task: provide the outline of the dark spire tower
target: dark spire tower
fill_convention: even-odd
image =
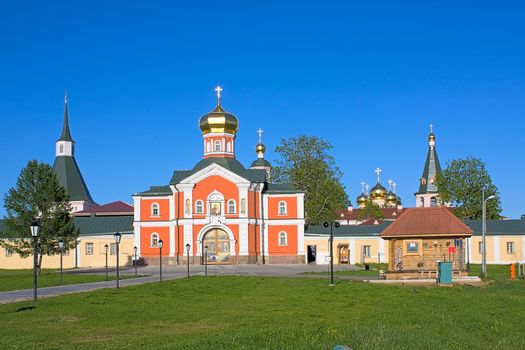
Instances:
[[[75,142],[71,135],[69,127],[68,104],[68,98],[66,93],[64,104],[64,117],[62,133],[56,143],[56,157],[53,167],[62,186],[66,189],[73,211],[80,211],[92,206],[96,205],[91,196],[79,168],[74,156],[75,152]]]
[[[416,201],[416,207],[433,207],[439,205],[439,193],[436,179],[437,175],[441,173],[441,168],[437,153],[435,146],[435,140],[436,140],[432,125],[430,125],[430,133],[428,137],[428,142],[429,146],[425,164],[422,175],[419,182],[419,189],[417,193],[415,193]]]

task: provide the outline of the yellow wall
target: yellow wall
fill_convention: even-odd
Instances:
[[[345,238],[335,237],[333,245],[334,253],[334,264],[338,264],[340,260],[339,258],[338,245],[348,245],[350,262],[352,264],[361,263],[363,259],[362,258],[363,246],[370,245],[371,247],[370,257],[365,257],[363,262],[370,263],[374,263],[378,262],[378,257],[377,257],[380,245],[383,241],[384,247],[384,251],[381,256],[381,262],[384,263],[388,261],[388,255],[387,242],[378,237],[355,237]],[[305,251],[307,251],[307,245],[313,245],[317,246],[318,263],[322,264],[329,263],[324,258],[324,256],[329,256],[329,238],[309,237],[305,237]]]
[[[99,267],[105,267],[105,260],[104,245],[114,243],[112,234],[105,236],[80,237],[78,263],[78,268]],[[14,253],[10,257],[6,256],[5,248],[0,248],[0,269],[31,269],[33,266],[33,255],[23,259],[18,255]],[[123,235],[121,240],[120,247],[119,266],[132,265],[131,257],[133,256],[133,250],[134,244],[133,235]],[[60,255],[48,256],[44,255],[42,259],[42,268],[60,268]],[[63,268],[75,268],[75,250],[70,250],[68,255],[63,254]],[[108,266],[116,266],[116,255],[111,255],[108,251]],[[94,249],[93,255],[86,255],[86,243],[93,243]]]

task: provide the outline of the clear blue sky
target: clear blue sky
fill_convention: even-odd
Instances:
[[[406,206],[413,206],[427,150],[428,124],[435,124],[438,152],[444,167],[447,160],[470,155],[483,159],[501,193],[504,214],[514,218],[525,212],[524,112],[525,108],[525,9],[522,1],[426,1],[394,2],[260,1],[110,2],[106,1],[60,2],[3,1],[0,5],[0,147],[1,153],[0,192],[2,196],[15,184],[19,171],[33,158],[53,163],[55,142],[61,132],[64,90],[69,91],[71,132],[77,143],[77,160],[94,199],[101,204],[120,199],[131,203],[132,193],[169,182],[173,170],[190,168],[203,156],[198,118],[215,106],[214,86],[223,86],[223,106],[241,120],[237,144],[237,158],[247,166],[255,158],[256,130],[263,127],[268,160],[276,158],[273,150],[280,139],[302,134],[317,135],[331,141],[336,160],[344,174],[344,183],[353,202],[359,193],[361,180],[374,184],[376,166],[384,169],[383,182],[392,177]]]

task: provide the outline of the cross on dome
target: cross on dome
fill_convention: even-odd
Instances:
[[[396,189],[397,185],[394,181],[392,184],[393,191],[394,195],[396,193]]]
[[[382,171],[378,166],[374,172],[376,173],[377,177],[377,181],[379,184],[380,180],[380,175]]]
[[[430,133],[433,133],[433,124],[431,124],[429,125],[430,129]]]
[[[369,191],[370,187],[367,183],[365,186],[367,196],[369,193]]]
[[[213,90],[217,92],[218,105],[220,105],[221,92],[223,89],[219,86],[218,86]]]
[[[389,184],[389,189],[392,190],[392,186],[393,182],[392,179],[390,179],[386,182]]]
[[[365,191],[365,187],[366,183],[363,181],[360,183],[362,192],[363,194]]]
[[[263,131],[260,127],[257,131],[259,138],[259,144],[262,144],[262,135]]]

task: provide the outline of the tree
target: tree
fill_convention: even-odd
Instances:
[[[20,173],[15,187],[11,188],[4,197],[4,204],[7,214],[5,232],[1,233],[3,239],[0,241],[0,245],[24,257],[32,255],[34,250],[32,238],[29,227],[33,221],[38,220],[40,227],[38,239],[38,268],[41,269],[43,255],[54,255],[60,252],[58,241],[63,239],[65,249],[71,249],[75,247],[79,232],[75,227],[72,219],[69,214],[70,208],[66,191],[61,185],[52,167],[47,164],[31,160]]]
[[[300,135],[300,136],[282,140],[275,150],[281,157],[275,161],[276,166],[272,168],[272,177],[276,183],[290,183],[294,188],[305,191],[305,200],[306,222],[310,224],[320,224],[324,220],[336,220],[336,211],[347,207],[350,203],[348,197],[340,180],[342,173],[336,165],[334,157],[328,153],[333,148],[326,140],[313,136]]]
[[[453,213],[458,217],[462,219],[482,219],[482,188],[486,185],[485,198],[493,195],[497,197],[486,202],[486,219],[500,219],[501,205],[498,189],[493,183],[484,163],[481,159],[472,157],[467,157],[454,160],[447,164],[447,168],[442,173],[437,175],[437,183],[440,195],[441,202],[448,203],[457,208]]]
[[[364,207],[361,209],[359,211],[356,218],[360,221],[364,221],[370,219],[380,220],[384,219],[384,215],[379,206],[374,203],[370,200],[367,200]]]

